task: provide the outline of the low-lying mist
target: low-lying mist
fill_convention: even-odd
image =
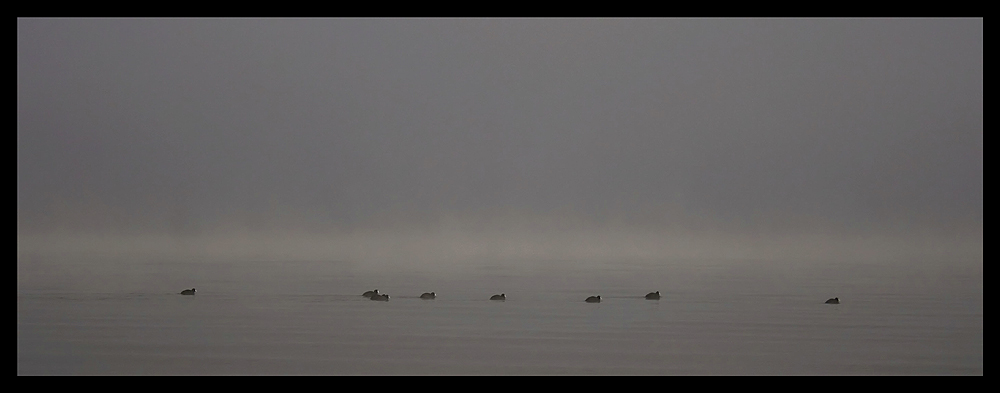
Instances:
[[[372,268],[403,268],[420,270],[456,267],[485,260],[518,263],[543,260],[565,262],[567,267],[623,260],[791,260],[804,262],[853,261],[890,262],[916,258],[960,257],[983,261],[983,232],[950,234],[913,232],[751,231],[738,232],[721,230],[622,226],[573,225],[568,222],[548,220],[513,223],[459,222],[327,230],[233,227],[191,234],[173,234],[153,232],[101,232],[67,231],[18,235],[18,257],[83,256],[127,258],[175,258],[195,260],[312,261],[348,261]]]

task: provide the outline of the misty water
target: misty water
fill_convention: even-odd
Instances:
[[[376,265],[345,261],[292,261],[25,257],[18,260],[17,301],[17,374],[209,375],[275,375],[298,374],[339,375],[572,375],[827,374],[846,375],[983,374],[983,259],[911,259],[879,262],[770,260],[650,259],[578,261],[554,260],[468,260],[451,267],[428,270],[404,262]],[[388,302],[373,302],[359,295],[376,288],[392,297]],[[658,290],[664,296],[657,301],[643,299],[645,293]],[[419,300],[421,292],[437,292],[436,300]],[[583,302],[590,295],[602,295],[599,305]],[[505,302],[487,300],[497,292],[508,295]],[[181,296],[180,290],[197,287],[196,296]],[[840,305],[823,304],[830,297],[840,297]]]
[[[23,375],[983,375],[984,40],[983,18],[17,18],[17,374]],[[391,296],[388,302],[369,301],[360,295],[375,288]],[[664,295],[657,301],[643,299],[654,290]]]

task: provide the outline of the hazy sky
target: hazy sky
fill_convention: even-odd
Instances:
[[[59,231],[122,231],[190,234],[236,227],[317,231],[392,226],[430,227],[453,221],[486,225],[542,222],[575,226],[788,231],[880,231],[983,232],[983,19],[17,19],[17,205],[19,234]]]

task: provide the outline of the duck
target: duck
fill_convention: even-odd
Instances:
[[[376,289],[372,291],[366,291],[362,296],[369,298],[373,297],[371,296],[379,295],[379,293],[378,289]]]
[[[389,301],[389,295],[385,294],[374,294],[376,295],[372,295],[369,299],[375,301]]]
[[[828,299],[825,303],[826,304],[840,304],[839,297],[835,297],[835,298]]]
[[[435,292],[430,292],[428,293],[424,293],[420,295],[420,298],[423,299],[435,299],[436,297],[436,296]]]
[[[585,299],[585,302],[590,303],[600,303],[601,301],[601,296],[599,295],[597,296],[591,296]]]
[[[498,295],[494,295],[490,297],[490,300],[496,300],[505,301],[506,297],[505,298],[505,294],[500,294]]]
[[[657,292],[652,292],[645,295],[645,299],[650,300],[659,300],[661,297],[659,291],[655,291]]]
[[[195,287],[190,289],[186,289],[181,291],[180,294],[183,295],[195,295],[196,291]]]

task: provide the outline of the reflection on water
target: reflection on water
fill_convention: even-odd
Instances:
[[[579,266],[557,261],[482,262],[449,272],[369,271],[356,264],[340,262],[19,261],[17,314],[18,374],[761,374],[983,374],[983,280],[981,260],[966,264],[909,261],[904,264],[805,264],[752,261],[610,261]],[[392,296],[389,302],[372,302],[359,294],[374,287]],[[178,296],[180,289],[198,287],[196,296]],[[645,293],[659,290],[662,300],[644,300]],[[488,301],[493,293],[507,293],[506,302]],[[420,293],[436,291],[437,300],[421,300]],[[602,303],[584,303],[590,295],[602,295]],[[827,305],[823,301],[837,295],[843,304]]]

